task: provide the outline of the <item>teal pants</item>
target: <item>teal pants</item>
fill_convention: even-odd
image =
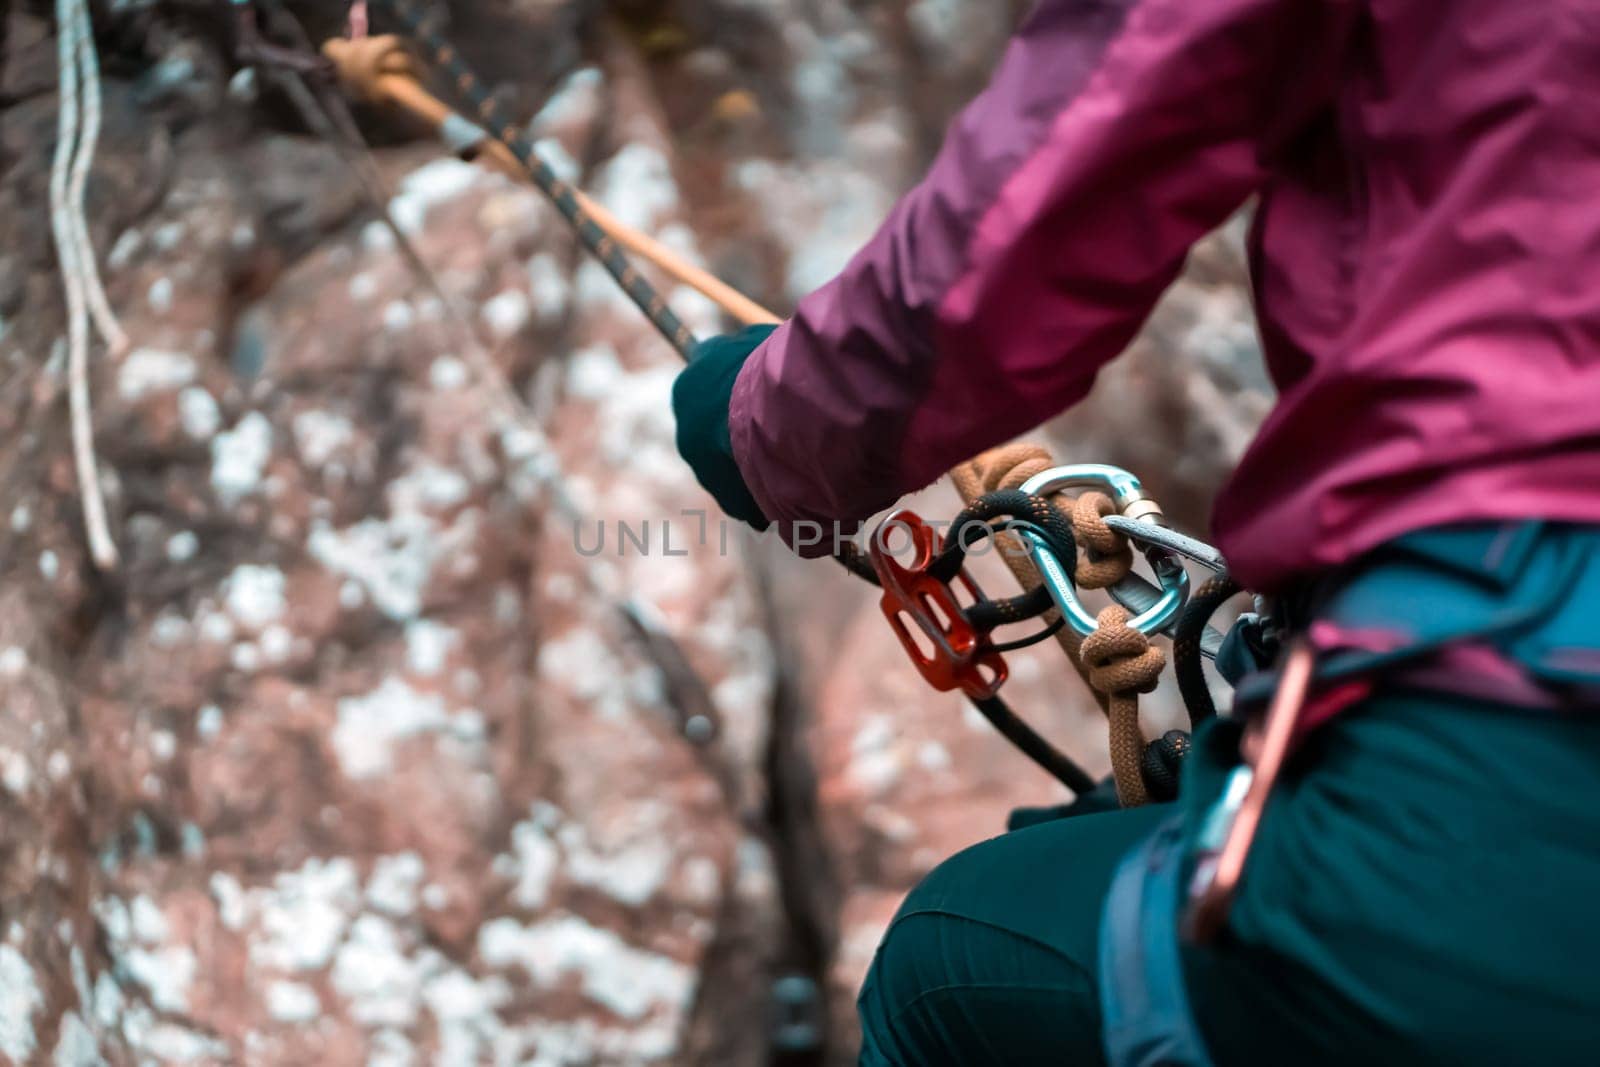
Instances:
[[[1600,715],[1564,718],[1428,695],[1391,693],[1348,712],[1313,737],[1287,768],[1261,827],[1226,936],[1210,948],[1185,950],[1184,967],[1196,1020],[1218,1067],[1242,1064],[1564,1065],[1600,1063],[1600,924],[1593,915],[1600,892]],[[911,893],[886,935],[859,999],[863,1067],[1077,1065],[1102,1063],[1096,967],[1100,911],[1116,865],[1170,810],[1151,808],[1065,819],[1018,831],[973,847],[938,867]],[[1215,797],[1226,769],[1222,725],[1201,740],[1186,772],[1183,804],[1191,821]]]

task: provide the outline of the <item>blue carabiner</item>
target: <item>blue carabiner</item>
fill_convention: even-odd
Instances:
[[[1053,468],[1031,478],[1020,488],[1024,492],[1044,497],[1071,487],[1107,490],[1122,516],[1155,524],[1165,524],[1159,506],[1145,495],[1140,481],[1134,474],[1117,467],[1101,464],[1081,464]],[[1052,600],[1073,629],[1086,637],[1098,630],[1098,620],[1082,605],[1075,583],[1042,537],[1024,530],[1022,538]],[[1171,626],[1187,602],[1190,589],[1189,575],[1179,560],[1167,550],[1154,549],[1146,553],[1161,582],[1162,593],[1155,603],[1129,621],[1131,627],[1148,635],[1162,632]]]

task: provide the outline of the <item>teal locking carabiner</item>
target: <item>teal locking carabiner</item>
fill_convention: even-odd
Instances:
[[[1021,488],[1023,492],[1045,497],[1068,488],[1107,490],[1122,517],[1162,527],[1166,524],[1158,504],[1145,495],[1139,478],[1124,469],[1104,464],[1080,464],[1053,468],[1032,477]],[[1188,573],[1175,553],[1158,546],[1146,546],[1145,554],[1161,583],[1160,595],[1155,602],[1130,620],[1129,626],[1148,635],[1162,632],[1171,627],[1189,598],[1190,584]],[[1076,632],[1086,637],[1098,630],[1098,620],[1082,605],[1073,577],[1065,571],[1043,538],[1032,532],[1022,531],[1022,538],[1053,602]]]

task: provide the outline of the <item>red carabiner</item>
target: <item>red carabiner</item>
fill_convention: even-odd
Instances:
[[[1007,678],[1007,668],[1002,654],[967,619],[951,584],[928,573],[944,547],[937,531],[912,511],[902,509],[890,515],[873,535],[869,554],[883,591],[880,607],[922,676],[935,688],[944,692],[959,689],[975,701],[994,697]],[[887,533],[896,526],[910,534],[915,559],[904,566],[887,552]],[[975,602],[983,594],[964,569],[956,578]],[[927,643],[920,643],[910,627],[913,622]]]

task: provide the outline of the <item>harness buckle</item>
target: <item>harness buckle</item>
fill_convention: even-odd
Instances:
[[[960,690],[973,700],[993,699],[1007,678],[1006,662],[987,635],[970,623],[953,587],[958,581],[975,603],[983,597],[980,589],[964,568],[948,581],[931,572],[944,547],[939,533],[916,513],[901,509],[885,519],[871,539],[870,558],[883,590],[880,607],[904,648],[926,681],[940,691]],[[909,534],[914,557],[908,565],[900,563],[887,550],[888,533],[897,526]]]

